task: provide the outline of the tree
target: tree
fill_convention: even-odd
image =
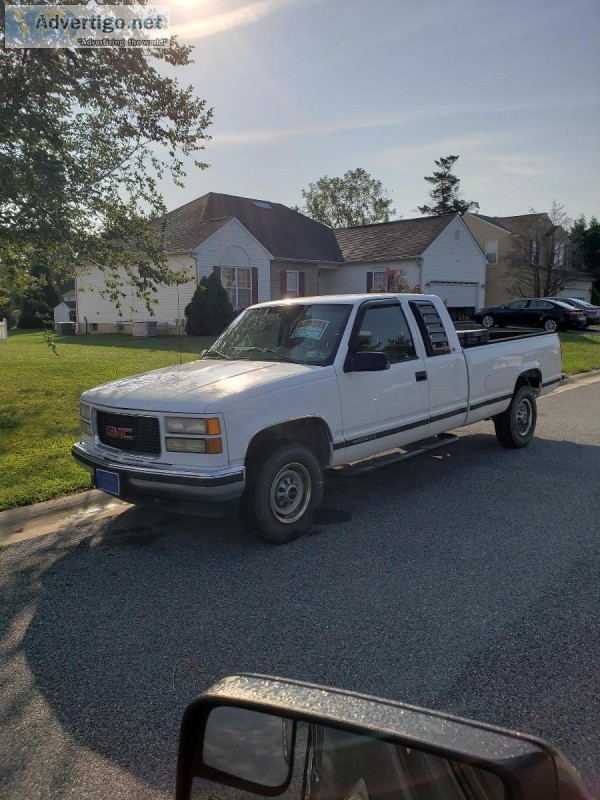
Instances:
[[[0,288],[12,294],[23,293],[36,281],[31,266],[45,267],[53,285],[59,285],[92,262],[104,270],[107,297],[118,306],[125,297],[124,284],[130,284],[151,310],[157,285],[174,283],[179,276],[168,267],[160,219],[165,210],[157,181],[168,173],[176,185],[183,186],[184,158],[191,156],[199,169],[208,166],[197,160],[212,116],[204,101],[195,97],[191,87],[182,88],[175,79],[159,74],[155,65],[159,60],[179,69],[190,63],[191,48],[180,45],[174,37],[166,49],[119,48],[61,49],[0,49]]]
[[[374,178],[362,168],[347,171],[342,177],[331,178],[324,176],[301,191],[305,206],[295,208],[315,220],[333,228],[341,228],[389,221],[390,217],[396,213],[392,205],[392,199],[388,191],[384,189],[382,182]]]
[[[553,199],[550,213],[540,215],[540,219],[525,232],[514,237],[512,259],[517,271],[516,290],[524,297],[530,296],[539,297],[555,296],[564,288],[571,265],[571,245],[567,232],[572,222],[562,205]]]
[[[203,336],[220,334],[236,315],[227,293],[215,273],[201,279],[195,291],[191,301],[185,308],[186,322],[186,334],[194,336]]]
[[[21,302],[18,327],[24,329],[43,328],[53,316],[53,308],[61,302],[60,294],[54,285],[48,272],[43,266],[31,269],[32,276],[35,280],[29,284],[22,298]]]
[[[473,210],[477,211],[479,207],[478,202],[461,200],[459,189],[460,180],[453,172],[454,166],[460,156],[450,155],[434,161],[439,170],[433,172],[432,176],[425,176],[425,180],[434,187],[429,193],[433,205],[425,205],[417,207],[421,214],[428,215],[440,215],[455,212],[463,214]]]
[[[584,215],[581,215],[573,224],[569,232],[569,236],[573,245],[575,259],[574,263],[579,269],[589,272],[596,281],[600,281],[600,221],[593,215],[588,224]]]
[[[386,289],[380,288],[372,290],[373,293],[421,293],[421,285],[411,286],[408,281],[406,271],[400,268],[385,268],[386,282]]]

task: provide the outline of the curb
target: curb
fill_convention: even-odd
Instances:
[[[117,513],[130,505],[99,490],[92,489],[71,495],[0,512],[0,546],[11,544],[45,532],[49,532],[60,523],[69,522],[69,523],[80,522],[100,514]]]

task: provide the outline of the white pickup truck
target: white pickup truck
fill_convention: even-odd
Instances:
[[[177,499],[179,508],[210,516],[237,508],[245,526],[273,543],[285,543],[308,531],[322,499],[324,470],[334,468],[358,473],[439,447],[456,438],[445,432],[491,417],[500,443],[512,448],[527,446],[536,426],[536,398],[554,389],[562,378],[560,342],[556,333],[457,331],[439,297],[419,294],[365,294],[310,297],[254,305],[241,314],[198,360],[114,381],[81,394],[82,440],[73,446],[73,457],[92,473],[96,487],[132,502],[171,503]]]

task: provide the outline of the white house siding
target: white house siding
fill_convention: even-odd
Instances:
[[[422,273],[422,292],[427,293],[438,294],[447,304],[449,308],[462,306],[463,298],[468,302],[468,306],[474,305],[478,307],[484,306],[486,259],[461,217],[455,217],[423,254]]]
[[[366,262],[358,264],[344,264],[334,270],[322,270],[320,274],[320,294],[346,294],[363,293],[367,291],[367,272],[384,271],[388,268],[401,270],[405,272],[407,280],[411,287],[420,283],[419,267],[416,260],[412,261],[392,261],[386,262]]]
[[[249,266],[257,269],[258,283],[258,302],[264,302],[271,299],[270,273],[270,264],[273,257],[258,241],[237,219],[233,218],[214,233],[196,248],[198,280],[211,274],[215,267],[232,266]]]
[[[196,288],[196,281],[194,277],[190,282],[176,286],[159,286],[154,298],[158,301],[153,307],[153,315],[150,314],[144,302],[135,296],[135,290],[129,285],[122,286],[126,296],[122,301],[120,310],[106,297],[101,296],[101,290],[105,289],[104,274],[98,267],[91,267],[89,271],[77,278],[77,311],[78,333],[111,333],[121,330],[126,333],[131,333],[131,322],[156,321],[160,324],[160,333],[178,333],[177,320],[183,319],[185,306],[189,303]],[[170,269],[179,271],[186,268],[192,277],[195,272],[195,258],[191,255],[169,255]]]

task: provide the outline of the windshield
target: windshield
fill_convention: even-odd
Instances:
[[[320,304],[284,304],[250,309],[236,319],[204,354],[203,358],[243,359],[273,361],[289,361],[302,364],[325,365],[333,361],[351,308],[349,304]]]

